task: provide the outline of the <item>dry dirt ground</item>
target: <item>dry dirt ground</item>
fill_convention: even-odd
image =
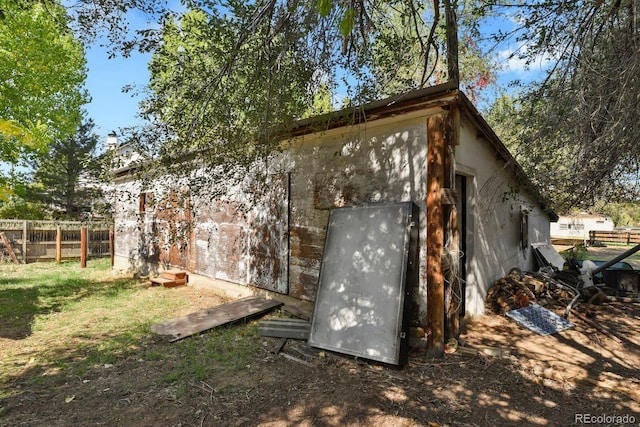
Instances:
[[[418,351],[412,353],[409,364],[400,369],[325,352],[324,357],[301,341],[289,340],[279,355],[273,352],[281,340],[250,334],[242,339],[257,341],[245,367],[230,374],[215,370],[204,379],[191,381],[183,390],[165,380],[182,361],[175,359],[172,347],[188,341],[196,347],[208,337],[207,333],[172,344],[160,337],[151,335],[127,356],[110,365],[92,368],[81,376],[61,375],[35,387],[16,378],[13,395],[1,402],[0,426],[273,426],[499,426],[640,425],[640,304],[616,303],[594,308],[594,318],[618,337],[607,336],[579,319],[570,317],[576,327],[548,336],[537,335],[502,316],[486,316],[466,322],[459,344],[465,348],[488,349],[490,354],[462,349],[437,359],[429,359]],[[193,297],[193,310],[218,304],[224,299],[214,292],[187,287],[174,290]],[[145,358],[151,350],[166,357]]]

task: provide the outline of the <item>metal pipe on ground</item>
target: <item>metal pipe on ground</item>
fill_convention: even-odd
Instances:
[[[632,248],[615,257],[615,258],[596,268],[591,271],[591,274],[594,275],[605,270],[609,267],[617,263],[639,251],[640,251],[640,243]]]

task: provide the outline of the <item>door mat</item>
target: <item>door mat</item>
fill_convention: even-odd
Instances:
[[[575,326],[573,324],[555,313],[539,305],[531,305],[526,307],[507,312],[506,315],[519,323],[523,326],[543,336],[559,332]]]

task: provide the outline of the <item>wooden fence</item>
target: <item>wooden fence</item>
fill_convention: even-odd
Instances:
[[[618,243],[630,245],[631,244],[640,244],[640,230],[615,230],[611,231],[589,231],[589,244],[593,246],[599,243]]]
[[[0,220],[0,257],[24,263],[43,261],[74,259],[82,259],[84,248],[87,257],[111,257],[113,229],[108,223],[61,221]],[[82,227],[86,230],[85,245],[82,245]]]

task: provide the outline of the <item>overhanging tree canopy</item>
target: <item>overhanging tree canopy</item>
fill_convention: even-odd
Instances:
[[[241,1],[185,2],[191,9],[177,16],[167,14],[153,44],[156,49],[151,64],[151,95],[143,105],[143,111],[160,130],[161,136],[142,134],[133,139],[151,141],[144,150],[174,158],[195,152],[215,171],[227,174],[226,166],[236,163],[247,164],[276,150],[286,128],[313,108],[313,102],[330,87],[336,105],[357,105],[388,95],[448,80],[447,65],[442,53],[446,42],[446,26],[438,7],[429,2],[386,1],[351,2],[271,0],[252,3]],[[478,46],[469,42],[461,58],[462,82],[472,92],[479,92],[492,78],[492,62],[480,56]],[[468,19],[463,27],[469,41],[475,37],[474,20]],[[473,2],[461,4],[460,12],[468,13]],[[162,166],[163,173],[176,162],[165,162]]]
[[[554,1],[533,1],[516,6],[502,1],[492,2],[492,5],[513,14],[513,9],[518,8],[519,23],[511,34],[498,34],[498,40],[514,36],[525,48],[518,55],[531,62],[546,56],[550,62],[549,72],[541,82],[526,89],[520,109],[509,116],[520,127],[511,127],[512,137],[518,140],[514,147],[522,164],[561,211],[575,206],[592,206],[597,199],[638,199],[638,176],[640,172],[640,144],[638,144],[638,124],[640,120],[640,110],[637,107],[640,98],[640,3],[636,0],[594,1],[594,2]],[[520,129],[518,135],[513,135],[513,128]]]
[[[86,92],[82,87],[86,76],[84,52],[81,44],[67,27],[65,9],[56,2],[26,2],[6,0],[0,3],[0,161],[12,164],[18,164],[30,155],[45,153],[49,143],[55,138],[62,138],[72,135],[81,121],[81,107],[88,99]],[[1,185],[0,196],[7,196],[7,188]]]
[[[496,41],[514,40],[523,48],[518,52],[531,63],[544,55],[551,63],[548,77],[522,101],[523,117],[531,118],[519,138],[518,156],[538,181],[546,187],[546,194],[557,200],[559,207],[585,203],[597,196],[620,194],[619,188],[634,189],[640,150],[635,142],[638,92],[638,0],[593,1],[589,2],[534,0],[524,2],[463,0],[449,3],[458,12],[461,46],[465,46],[465,27],[475,43],[479,20],[487,14],[503,13],[516,24],[513,31],[503,32],[498,28],[494,34]],[[304,49],[312,56],[301,58],[318,67],[313,81],[333,84],[332,89],[342,89],[346,98],[356,104],[375,98],[389,89],[395,91],[415,84],[422,85],[438,77],[433,54],[443,54],[444,6],[450,2],[403,0],[392,1],[372,0],[261,0],[250,3],[235,0],[223,1],[184,1],[186,9],[199,9],[211,17],[229,17],[237,31],[217,72],[210,74],[209,91],[199,91],[198,99],[208,103],[218,85],[244,64],[246,53],[253,52],[265,60],[263,72],[274,69],[275,60],[282,60],[281,52]],[[126,11],[136,9],[154,14],[163,23],[174,15],[162,0],[80,0],[74,10],[78,25],[88,27],[97,20],[107,24],[111,36],[125,52],[135,46],[152,49],[162,40],[157,29],[141,31],[132,39],[119,38],[125,25]],[[419,55],[404,55],[404,46],[417,46]],[[275,97],[263,104],[273,108],[281,98]],[[398,67],[385,67],[381,61],[386,59]],[[550,167],[537,169],[541,159]],[[388,32],[395,27],[403,28],[404,32]],[[384,42],[399,49],[384,48]],[[189,122],[194,124],[207,122],[197,120]],[[349,76],[343,84],[339,79]]]

